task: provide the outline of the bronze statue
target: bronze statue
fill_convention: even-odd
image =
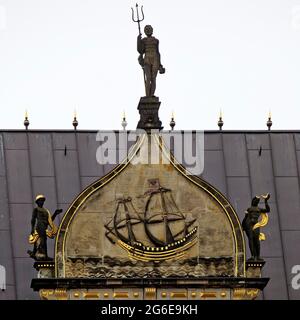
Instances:
[[[152,36],[153,32],[153,29],[151,25],[146,25],[144,30],[146,37],[142,38],[140,27],[140,22],[144,20],[143,7],[141,7],[141,10],[143,18],[139,20],[138,6],[136,3],[137,20],[134,19],[134,13],[132,8],[132,18],[134,22],[138,22],[139,34],[137,38],[137,50],[140,54],[138,59],[139,63],[143,69],[146,95],[148,97],[153,97],[155,92],[156,86],[156,79],[158,71],[161,74],[165,73],[165,69],[161,63],[159,48],[159,40]]]
[[[244,212],[246,213],[242,223],[243,230],[245,231],[248,238],[250,251],[251,252],[251,256],[250,260],[261,260],[260,255],[260,241],[265,240],[265,235],[260,232],[260,227],[265,226],[268,222],[268,217],[267,213],[271,212],[268,203],[270,196],[270,194],[265,194],[267,195],[255,196],[252,200],[251,207]],[[263,198],[265,203],[265,208],[258,207],[261,198]],[[259,221],[260,216],[261,220]]]
[[[29,237],[29,243],[34,245],[33,251],[27,251],[31,258],[38,260],[53,260],[48,257],[47,248],[47,237],[54,238],[57,232],[57,228],[53,222],[56,216],[62,212],[62,209],[57,209],[52,216],[49,210],[44,207],[43,206],[46,199],[44,195],[38,195],[35,200],[37,205],[34,209],[32,214],[31,225],[31,233]],[[50,226],[50,229],[47,227]]]

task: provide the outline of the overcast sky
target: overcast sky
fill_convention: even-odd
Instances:
[[[218,112],[223,109],[224,129],[265,129],[268,112],[272,110],[273,129],[299,129],[300,113],[300,0],[145,0],[139,3],[144,5],[145,19],[141,25],[150,24],[154,27],[154,36],[160,40],[161,59],[167,73],[158,76],[156,94],[161,100],[160,117],[165,128],[169,128],[170,115],[174,109],[177,124],[176,129],[217,129]],[[72,129],[73,109],[77,110],[80,129],[119,129],[123,110],[127,114],[128,129],[135,129],[138,119],[137,105],[140,97],[144,95],[143,74],[137,61],[136,38],[138,31],[137,24],[132,22],[130,7],[135,5],[135,1],[123,0],[0,0],[0,128],[23,128],[24,110],[28,109],[31,129]]]

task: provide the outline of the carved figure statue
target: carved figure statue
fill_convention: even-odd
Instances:
[[[156,78],[158,72],[162,74],[165,73],[165,69],[161,63],[159,48],[159,40],[153,37],[153,29],[151,25],[146,25],[144,30],[146,37],[142,38],[140,26],[140,22],[144,20],[143,5],[141,9],[142,18],[140,19],[139,15],[138,4],[136,4],[136,20],[134,16],[134,11],[132,7],[132,20],[138,23],[139,34],[137,38],[137,50],[140,54],[138,60],[143,69],[145,89],[146,93],[146,97],[153,97],[155,92],[156,86]]]
[[[246,213],[242,223],[243,230],[245,231],[248,238],[251,255],[251,260],[261,260],[260,255],[260,241],[265,240],[265,235],[260,232],[260,227],[265,226],[268,222],[268,217],[267,213],[271,212],[268,203],[270,196],[270,194],[265,194],[267,195],[256,196],[252,199],[251,206],[244,212]],[[261,208],[258,206],[261,198],[264,198],[265,208]],[[261,218],[261,220],[258,219]]]
[[[31,225],[31,233],[29,237],[29,243],[34,245],[33,251],[27,251],[31,258],[38,260],[53,260],[48,257],[47,248],[47,237],[54,238],[57,232],[57,228],[53,222],[56,216],[62,212],[62,209],[57,209],[52,216],[49,210],[44,207],[43,206],[46,199],[44,195],[38,195],[35,200],[35,202],[37,205],[34,209],[32,214]],[[50,229],[47,228],[50,227]]]
[[[153,29],[151,25],[146,25],[144,29],[146,35],[143,39],[141,34],[138,35],[137,42],[137,49],[140,54],[138,60],[144,71],[146,96],[150,97],[154,95],[156,87],[156,78],[159,70],[161,74],[165,73],[165,68],[162,66],[160,57],[159,46],[159,40],[152,36],[153,32]]]

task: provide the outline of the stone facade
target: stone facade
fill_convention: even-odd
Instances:
[[[62,267],[58,269],[58,276],[71,277],[157,277],[190,276],[194,277],[205,276],[234,276],[237,272],[237,256],[244,253],[238,251],[235,237],[236,230],[232,230],[232,219],[224,207],[206,190],[190,180],[188,175],[184,176],[168,158],[162,158],[159,164],[145,164],[148,150],[147,136],[143,136],[143,144],[135,152],[139,152],[139,162],[135,160],[136,155],[120,170],[110,182],[94,190],[79,204],[66,225],[68,232],[63,234],[59,233],[57,242],[63,242]],[[196,242],[190,249],[185,251],[181,260],[176,257],[158,262],[154,260],[144,262],[135,260],[128,252],[116,244],[118,238],[114,233],[113,222],[118,204],[118,199],[131,198],[131,202],[127,204],[129,210],[138,217],[145,219],[145,209],[148,199],[149,181],[156,179],[161,186],[170,190],[165,197],[166,206],[171,210],[180,212],[186,219],[170,225],[171,232],[180,236],[186,222],[194,221],[190,228],[197,227]],[[144,223],[136,223],[132,228],[137,240],[147,246],[152,246],[145,232]],[[157,194],[150,202],[148,206],[149,212],[158,214],[162,212],[162,198]],[[164,232],[162,223],[149,225],[151,232],[163,240]],[[154,151],[163,155],[157,142],[153,139],[152,144],[156,143]],[[119,207],[120,217],[125,216],[124,209]],[[122,231],[125,238],[127,230],[125,226]],[[242,229],[238,230],[242,240]]]

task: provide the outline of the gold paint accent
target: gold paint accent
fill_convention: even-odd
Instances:
[[[138,292],[134,292],[133,295],[135,298],[139,297],[139,293]]]
[[[191,297],[195,298],[197,294],[195,293],[197,292],[192,292],[191,295]]]
[[[53,264],[49,264],[45,263],[46,264],[38,264],[38,267],[41,268],[45,268],[46,266],[46,268],[50,267],[54,267],[54,265]]]
[[[244,288],[235,288],[233,291],[233,298],[236,299],[243,299],[245,297],[246,293],[246,289]]]
[[[50,294],[50,290],[43,289],[39,291],[40,295],[40,296],[42,300],[48,300]],[[51,295],[53,294],[53,290],[52,289]]]
[[[171,298],[185,298],[187,297],[187,293],[185,292],[171,292]]]
[[[129,296],[128,292],[115,292],[113,296],[115,298],[128,298]]]
[[[80,297],[80,293],[79,292],[75,292],[74,295],[75,298],[79,298]]]
[[[39,200],[40,199],[46,199],[44,195],[42,194],[40,194],[36,196],[35,201]]]
[[[54,291],[55,290],[49,289],[51,290],[47,289],[43,289],[39,291],[40,296],[42,300],[48,300],[49,296],[52,295],[53,295]]]
[[[156,288],[145,288],[145,294],[146,298],[155,298],[156,296]]]
[[[84,293],[84,298],[89,299],[94,298],[98,299],[100,297],[100,293],[94,292],[86,292],[88,293]]]
[[[109,293],[105,293],[103,294],[104,298],[108,298],[109,297]]]
[[[249,297],[253,300],[257,297],[259,293],[259,289],[248,289],[246,293],[248,297]]]
[[[66,289],[55,289],[54,294],[56,296],[57,300],[67,300],[68,296],[67,291]]]
[[[249,300],[249,298],[253,300],[254,299],[258,296],[260,290],[255,288],[245,289],[247,288],[235,288],[233,292],[233,295],[234,299],[240,300],[245,299]]]
[[[167,293],[166,292],[162,292],[161,295],[161,297],[165,298],[166,296],[167,298]]]
[[[221,292],[220,296],[223,298],[225,298],[227,294],[225,293],[227,292]]]
[[[258,228],[266,226],[269,220],[268,214],[263,212],[261,214],[261,220],[258,222],[253,226],[253,230],[257,229]],[[259,236],[259,240],[262,241],[264,241],[266,238],[264,233],[260,232]]]
[[[197,238],[194,238],[192,241],[188,242],[184,245],[181,247],[173,249],[171,249],[165,252],[145,252],[129,245],[121,240],[118,240],[117,243],[121,248],[125,249],[130,257],[136,260],[145,261],[157,261],[170,259],[175,257],[178,259],[182,257],[189,248],[196,244]]]
[[[201,298],[216,298],[217,294],[214,292],[201,292],[200,295]]]

